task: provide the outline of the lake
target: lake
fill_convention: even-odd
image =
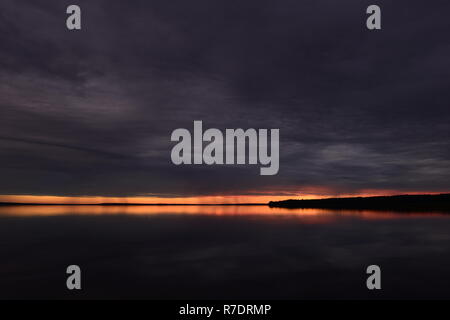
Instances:
[[[270,208],[266,206],[49,206],[0,206],[0,299],[18,298],[63,299],[93,298],[204,299],[350,299],[450,298],[450,215],[437,213],[402,213],[379,211],[365,211]],[[73,264],[80,265],[82,272],[82,291],[66,290],[66,267]],[[366,267],[373,264],[381,266],[382,290],[369,291],[366,287]]]

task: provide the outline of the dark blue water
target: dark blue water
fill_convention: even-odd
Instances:
[[[0,298],[138,298],[161,299],[315,299],[372,298],[377,299],[406,298],[450,298],[450,215],[425,213],[411,214],[391,212],[271,209],[264,206],[86,206],[24,206],[0,208]],[[82,268],[82,290],[78,292],[66,290],[66,267],[73,263]],[[382,290],[370,292],[366,287],[366,267],[372,264],[380,265]]]

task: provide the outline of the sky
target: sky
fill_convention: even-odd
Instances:
[[[31,1],[1,0],[0,8],[0,201],[30,200],[57,201],[85,201],[194,202],[255,202],[288,198],[309,198],[352,195],[449,192],[450,188],[450,58],[450,2],[446,0],[425,1],[305,0],[230,0],[74,1]],[[280,172],[273,176],[259,176],[259,165],[215,166],[200,165],[175,166],[170,159],[172,131],[178,128],[193,130],[193,120],[202,120],[204,128],[280,128]],[[69,32],[66,27],[66,7],[72,4],[80,5],[82,14],[82,30]],[[382,30],[371,31],[366,28],[366,8],[372,4],[380,5],[382,12]]]

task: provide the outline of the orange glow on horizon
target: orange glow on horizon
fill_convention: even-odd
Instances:
[[[116,203],[143,204],[240,204],[247,203],[262,204],[271,201],[285,200],[290,196],[273,196],[267,195],[249,196],[245,195],[213,196],[183,197],[110,197],[88,196],[73,197],[63,196],[45,196],[23,195],[0,195],[0,202],[28,203],[43,204],[101,204],[105,203],[112,204]],[[311,196],[307,199],[313,199],[318,197]]]
[[[127,203],[132,204],[265,204],[271,201],[278,201],[290,199],[319,199],[335,197],[378,196],[385,196],[403,194],[437,194],[445,192],[420,192],[416,191],[410,192],[404,192],[392,190],[364,190],[357,193],[339,194],[320,192],[316,194],[312,193],[278,193],[269,193],[258,195],[221,195],[207,196],[185,197],[170,197],[152,196],[130,197],[112,197],[90,196],[65,196],[43,195],[0,195],[0,202],[17,203],[52,204],[101,204],[105,203],[110,204],[118,203],[125,204]]]

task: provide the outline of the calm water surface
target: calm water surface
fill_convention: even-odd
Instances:
[[[450,298],[450,214],[445,214],[305,209],[292,210],[257,206],[0,206],[0,298],[81,298],[222,299],[313,299],[372,298],[376,299],[405,298]],[[66,266],[77,263],[82,269],[82,292],[70,292],[65,288]],[[366,267],[372,264],[378,264],[382,270],[382,290],[374,292],[365,289]]]

